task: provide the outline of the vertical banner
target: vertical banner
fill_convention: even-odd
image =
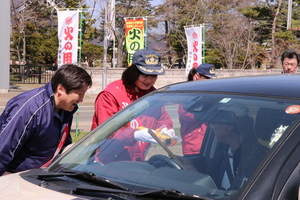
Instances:
[[[185,31],[187,39],[188,55],[186,67],[186,76],[188,76],[188,74],[191,68],[194,67],[198,67],[201,63],[202,65],[202,26],[198,26],[200,27],[195,27],[185,28]]]
[[[132,57],[135,52],[140,49],[144,49],[144,19],[125,19],[125,23],[126,43],[126,48],[128,52],[128,65],[129,67],[132,63]]]
[[[77,63],[78,51],[78,33],[79,15],[79,11],[70,11],[66,10],[68,11],[57,11],[58,13],[58,38],[59,42],[58,55],[58,67],[59,67],[64,64],[71,63]]]

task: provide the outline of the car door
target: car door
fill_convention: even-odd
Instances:
[[[298,198],[298,190],[300,183],[300,163],[299,165],[300,159],[300,128],[298,124],[295,129],[294,128],[282,138],[281,142],[275,145],[273,149],[269,153],[262,165],[256,172],[252,178],[249,181],[246,188],[235,195],[233,199],[266,200],[264,199],[297,200]]]

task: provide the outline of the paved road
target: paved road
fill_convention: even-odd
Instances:
[[[81,132],[88,132],[90,131],[92,119],[94,111],[94,107],[92,106],[80,106],[79,104],[79,110],[75,113],[72,125],[72,131],[75,131],[76,129],[76,127],[78,127],[78,131]]]

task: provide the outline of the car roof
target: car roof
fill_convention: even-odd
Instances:
[[[253,76],[243,77],[223,78],[195,81],[190,81],[169,85],[165,87],[158,89],[158,91],[173,92],[179,91],[192,92],[202,91],[205,92],[213,92],[240,93],[252,95],[275,96],[285,97],[290,98],[300,98],[300,74],[281,74],[279,75],[273,75]]]

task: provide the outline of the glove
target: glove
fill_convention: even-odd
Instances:
[[[156,132],[158,132],[164,135],[168,136],[172,138],[176,135],[175,132],[175,130],[173,129],[169,129],[168,131],[167,127],[162,127],[164,128],[158,128],[160,129]]]
[[[135,131],[134,133],[134,137],[137,141],[141,141],[151,143],[157,143],[157,141],[148,133],[148,129],[147,128],[143,128],[143,129]],[[151,131],[155,132],[154,130]]]
[[[169,131],[165,125],[164,125],[162,126],[158,129],[157,128],[156,133],[161,140],[162,138],[162,141],[166,144],[168,145],[166,146],[173,146],[178,143],[182,142],[182,139],[180,137],[176,136],[175,130],[173,129],[169,129]]]

